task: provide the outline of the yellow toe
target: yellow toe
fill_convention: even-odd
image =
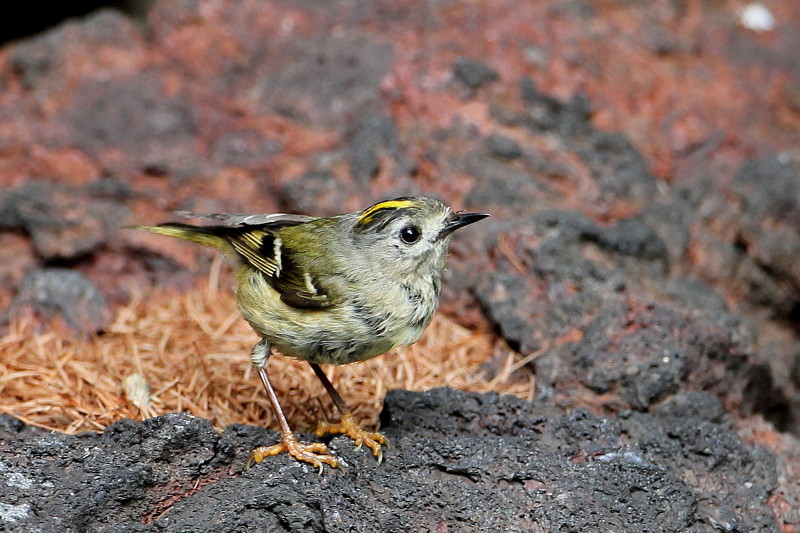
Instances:
[[[358,449],[363,445],[367,446],[378,459],[379,464],[382,460],[382,444],[388,448],[388,441],[383,434],[376,432],[369,432],[363,429],[358,423],[353,415],[348,411],[343,414],[339,423],[332,423],[321,421],[318,424],[315,432],[317,436],[322,436],[329,433],[344,434],[351,438]]]
[[[286,452],[297,460],[309,463],[316,468],[322,473],[323,464],[327,464],[335,469],[340,466],[339,462],[329,451],[326,445],[322,443],[311,443],[305,444],[298,441],[294,434],[289,434],[283,438],[281,442],[277,444],[269,446],[261,446],[254,449],[245,467],[246,470],[254,463],[260,463],[267,457]]]

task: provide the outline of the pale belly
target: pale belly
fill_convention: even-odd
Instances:
[[[345,364],[365,360],[382,354],[397,346],[412,344],[418,340],[429,323],[436,309],[436,305],[417,306],[409,316],[376,312],[351,305],[336,306],[320,310],[299,309],[288,306],[280,300],[279,295],[265,282],[243,283],[236,292],[241,312],[254,329],[281,354],[318,364]]]

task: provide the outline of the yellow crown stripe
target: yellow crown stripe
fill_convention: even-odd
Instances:
[[[410,200],[389,200],[374,205],[364,211],[359,218],[359,224],[364,224],[368,223],[374,214],[379,211],[386,209],[401,209],[413,206],[414,202]]]

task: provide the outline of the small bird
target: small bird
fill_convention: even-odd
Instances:
[[[482,213],[453,212],[446,204],[433,198],[418,196],[382,201],[360,211],[323,218],[280,214],[250,215],[178,213],[183,216],[214,221],[219,225],[199,226],[177,223],[131,227],[208,246],[221,251],[235,268],[237,307],[261,339],[250,354],[280,425],[281,443],[255,448],[248,465],[284,451],[322,471],[323,465],[340,466],[324,443],[300,443],[289,426],[265,368],[273,348],[285,356],[307,361],[342,415],[339,423],[319,422],[315,434],[340,433],[350,436],[359,448],[364,443],[381,462],[383,445],[389,445],[384,435],[362,429],[319,365],[324,364],[340,365],[370,359],[398,346],[411,345],[419,339],[438,307],[447,246],[453,231],[490,216]]]

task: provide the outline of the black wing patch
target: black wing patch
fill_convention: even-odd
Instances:
[[[326,295],[318,294],[316,295],[305,292],[293,291],[289,291],[281,293],[280,297],[283,302],[292,307],[303,309],[324,309],[332,304]]]
[[[281,300],[289,306],[304,309],[322,309],[333,304],[327,289],[321,285],[318,279],[301,267],[295,259],[295,252],[282,247],[281,262],[282,267],[281,274],[273,286],[281,295]]]

